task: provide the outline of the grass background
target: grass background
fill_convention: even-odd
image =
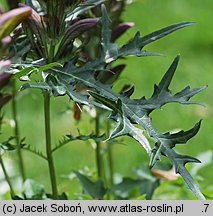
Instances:
[[[174,92],[178,91],[188,85],[195,87],[204,85],[208,85],[208,88],[192,99],[204,103],[207,107],[203,107],[195,105],[185,106],[177,104],[171,104],[164,107],[160,110],[155,111],[152,115],[154,123],[159,130],[163,132],[181,128],[186,130],[190,128],[200,119],[204,119],[201,129],[195,138],[189,141],[187,145],[182,145],[177,148],[180,153],[196,156],[202,153],[206,152],[210,153],[208,158],[204,158],[208,164],[199,170],[196,176],[199,180],[203,191],[208,191],[208,196],[213,196],[213,172],[209,172],[213,169],[212,153],[213,127],[212,97],[213,87],[212,71],[213,47],[213,31],[212,24],[213,16],[212,12],[213,6],[213,2],[210,0],[201,1],[197,0],[135,0],[134,3],[129,5],[123,15],[123,20],[128,21],[135,22],[135,26],[118,41],[122,44],[128,40],[139,30],[143,35],[160,28],[171,24],[183,21],[195,21],[199,23],[181,30],[159,41],[147,46],[146,50],[164,54],[166,56],[160,57],[147,57],[143,58],[131,57],[127,59],[118,61],[127,63],[127,67],[116,85],[117,90],[124,83],[134,83],[136,90],[133,97],[137,98],[144,95],[148,97],[152,94],[154,83],[158,83],[165,72],[177,54],[181,53],[181,60],[170,89]],[[74,170],[83,169],[87,170],[87,166],[91,172],[96,172],[95,161],[95,155],[92,142],[74,142],[59,150],[55,155],[57,175],[60,192],[64,191],[68,191],[70,198],[76,198],[76,193],[81,192],[81,187],[77,179],[70,179],[70,173]],[[19,93],[18,100],[18,106],[21,136],[26,138],[26,143],[42,151],[44,150],[43,104],[41,91],[32,90]],[[90,133],[94,124],[85,112],[82,115],[82,123],[75,122],[72,115],[72,103],[69,103],[69,98],[64,98],[52,98],[52,138],[54,145],[66,134],[70,132],[77,134],[77,128],[80,128],[82,133]],[[121,141],[126,145],[115,145],[113,149],[114,165],[115,172],[123,176],[133,176],[133,167],[142,166],[147,166],[149,160],[146,154],[139,144],[130,138],[126,137]],[[28,152],[24,152],[25,164],[28,177],[42,183],[49,192],[50,192],[47,166],[46,162]],[[177,189],[167,182],[162,182],[161,186],[156,192],[154,198],[177,199],[185,198],[180,194]],[[8,104],[5,108],[5,119],[6,123],[3,127],[2,139],[12,135],[11,131],[12,117],[10,108],[12,104]],[[11,154],[6,156],[9,162],[16,156]]]

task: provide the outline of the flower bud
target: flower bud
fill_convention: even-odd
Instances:
[[[134,26],[134,23],[132,22],[124,22],[126,23],[122,23],[115,27],[112,31],[112,37],[111,39],[113,43],[116,39],[117,39],[123,34],[130,28]]]
[[[1,15],[0,16],[0,39],[4,38],[10,34],[19,24],[31,14],[31,9],[30,7],[26,7],[24,8],[20,8],[14,9],[8,12]]]
[[[118,78],[119,76],[126,66],[127,65],[122,64],[120,65],[119,65],[111,69],[109,70],[111,71],[104,71],[99,74],[98,79],[103,83],[109,84],[115,82]]]
[[[68,28],[60,45],[59,53],[56,55],[60,55],[66,48],[69,43],[82,34],[93,27],[94,26],[100,21],[100,18],[86,18],[88,19],[83,19],[76,22]]]

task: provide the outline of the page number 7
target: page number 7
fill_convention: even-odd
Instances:
[[[207,210],[209,206],[209,204],[204,204],[205,208],[205,210],[201,212],[207,212]]]

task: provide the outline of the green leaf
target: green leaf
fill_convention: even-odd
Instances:
[[[13,75],[14,78],[18,78],[18,79],[22,77],[28,75],[26,76],[30,76],[32,73],[37,72],[41,72],[46,71],[55,67],[63,67],[63,65],[59,63],[55,62],[53,63],[52,63],[39,67],[38,66],[36,67],[32,66],[28,67],[26,67],[23,69],[17,72]]]
[[[155,154],[157,157],[151,159],[155,162],[159,157],[160,153],[165,151],[164,145],[167,147],[167,157],[171,159],[175,163],[174,154],[169,155],[172,150],[172,146],[167,146],[164,142],[165,138],[173,142],[174,138],[179,142],[183,142],[184,140],[182,136],[187,134],[183,132],[170,136],[161,133],[155,128],[149,115],[151,111],[164,105],[171,102],[176,102],[184,104],[189,104],[188,100],[193,96],[206,87],[201,87],[195,90],[183,90],[174,95],[171,92],[168,88],[174,74],[179,58],[177,57],[174,61],[158,86],[155,87],[155,91],[150,99],[146,99],[143,97],[140,99],[132,99],[130,98],[133,91],[127,94],[118,94],[113,91],[110,85],[106,85],[97,81],[94,76],[89,70],[83,73],[70,73],[63,71],[56,70],[60,80],[60,74],[63,78],[62,83],[66,76],[66,83],[73,80],[86,86],[91,89],[89,92],[97,101],[112,110],[111,118],[118,122],[118,125],[111,136],[113,138],[124,135],[129,135],[133,137],[141,143],[148,153],[150,152],[150,148],[148,144],[144,135],[143,134],[143,130],[137,128],[132,124],[137,124],[144,128],[149,136],[155,140],[158,144]],[[185,167],[181,163],[181,167],[180,171],[182,176],[199,199],[203,199],[204,198],[198,188],[191,185],[196,185],[195,181],[191,178],[189,178]],[[187,137],[191,133],[195,135],[200,127],[196,126],[194,130],[188,132]]]
[[[110,189],[111,192],[117,192],[122,193],[127,192],[132,189],[136,187],[139,187],[141,184],[141,180],[136,179],[136,180],[129,178],[124,178],[122,182],[118,184],[112,186]]]
[[[201,104],[196,102],[191,102],[189,101],[191,97],[198,93],[206,88],[206,86],[198,87],[199,88],[190,89],[190,87],[187,87],[182,90],[174,95],[172,93],[169,89],[169,86],[171,82],[177,68],[180,57],[179,54],[174,60],[159,84],[154,86],[154,92],[151,98],[146,100],[143,97],[140,102],[144,107],[150,113],[155,109],[159,108],[168,103],[173,102],[177,102],[183,104]]]
[[[204,195],[201,192],[198,184],[193,178],[185,167],[185,164],[189,162],[195,162],[197,163],[201,162],[197,159],[190,156],[180,155],[178,154],[173,150],[167,147],[168,146],[163,146],[162,151],[163,151],[165,156],[169,158],[173,163],[175,166],[177,174],[178,173],[183,177],[186,182],[188,186],[192,191],[198,199],[205,200],[205,199]]]
[[[31,83],[27,83],[23,85],[22,85],[20,90],[24,90],[30,88],[45,90],[52,90],[52,89],[47,83],[43,82],[29,82]]]
[[[17,72],[12,76],[15,78],[20,79],[22,77],[27,75],[28,76],[29,76],[34,72],[38,71],[38,69],[32,66],[31,67],[27,67],[23,69],[18,72]]]
[[[198,132],[200,128],[201,122],[200,120],[193,128],[187,131],[184,131],[182,130],[177,133],[170,134],[170,133],[163,134],[159,135],[159,140],[161,144],[160,146],[157,142],[155,147],[152,151],[152,153],[150,163],[150,167],[153,167],[158,159],[159,161],[160,159],[160,155],[163,154],[162,149],[163,145],[169,146],[171,149],[175,147],[176,144],[184,144],[188,142],[188,140],[195,136]]]
[[[153,32],[149,34],[142,37],[140,41],[140,47],[144,47],[145,45],[149,44],[166,36],[182,28],[196,24],[198,24],[195,22],[180,22],[182,23],[177,23],[166,27]]]
[[[199,123],[192,129],[185,132],[181,131],[175,134],[165,133],[159,132],[152,122],[150,115],[152,111],[168,103],[175,102],[183,104],[190,104],[195,103],[189,101],[192,97],[207,87],[204,86],[193,89],[187,87],[175,94],[172,93],[169,87],[175,73],[179,60],[179,56],[176,57],[158,85],[155,85],[153,95],[148,100],[144,97],[137,99],[130,99],[134,91],[134,87],[126,93],[117,93],[112,90],[112,85],[99,82],[96,78],[98,73],[105,71],[108,65],[115,61],[116,59],[130,55],[143,56],[152,55],[141,50],[147,45],[166,36],[171,33],[184,27],[194,24],[194,22],[185,22],[172,25],[153,32],[153,33],[141,37],[138,32],[133,39],[120,48],[116,43],[111,43],[110,38],[111,29],[109,28],[110,22],[106,12],[105,6],[102,6],[102,37],[101,44],[102,48],[100,53],[96,60],[89,62],[79,66],[76,61],[71,61],[63,68],[53,68],[48,72],[56,79],[51,79],[46,83],[26,84],[36,88],[51,90],[56,97],[62,94],[57,93],[59,88],[65,89],[68,96],[73,100],[79,103],[86,104],[92,104],[101,107],[111,109],[111,118],[117,122],[117,126],[111,135],[111,138],[128,135],[139,141],[149,155],[151,151],[149,143],[143,133],[145,129],[148,136],[156,141],[156,145],[151,154],[151,166],[159,159],[161,154],[170,159],[176,167],[176,171],[180,173],[190,188],[199,199],[205,199],[200,190],[197,183],[193,179],[185,167],[186,162],[198,162],[198,160],[190,156],[181,155],[177,154],[173,148],[177,144],[186,142],[198,132],[200,123]],[[77,84],[89,90],[89,95],[76,89]],[[90,95],[97,101],[91,100]]]
[[[55,67],[63,67],[63,65],[57,62],[52,62],[54,63],[50,63],[46,65],[42,66],[38,68],[39,72],[41,72],[51,69]]]
[[[116,119],[118,123],[119,123],[117,127],[113,132],[110,137],[110,139],[113,139],[120,136],[127,135],[132,137],[139,141],[140,143],[149,155],[151,152],[151,148],[147,139],[144,135],[144,131],[138,128],[131,124],[130,120],[126,117],[123,111],[122,103],[120,99],[118,99],[118,101],[116,104],[112,101],[109,99],[107,99],[98,94],[97,94],[94,92],[89,92],[95,99],[101,102],[105,105],[111,108],[117,114]]]
[[[125,193],[130,191],[135,188],[139,188],[141,190],[141,194],[145,194],[146,199],[151,199],[153,194],[155,190],[160,184],[159,185],[159,180],[151,181],[147,179],[140,179],[124,178],[122,182],[116,185],[112,186],[113,187],[109,190],[112,192],[116,192],[119,194]]]
[[[95,199],[103,199],[103,195],[104,196],[106,192],[106,188],[104,187],[103,182],[99,179],[98,181],[94,182],[93,183],[90,179],[78,172],[74,172],[80,181],[83,186],[83,187],[87,193]]]

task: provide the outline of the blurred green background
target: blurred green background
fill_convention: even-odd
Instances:
[[[208,85],[208,88],[192,99],[204,103],[205,107],[195,105],[185,106],[177,104],[171,104],[164,107],[160,110],[155,111],[152,115],[153,121],[158,129],[163,132],[175,129],[182,129],[186,130],[190,128],[201,119],[204,119],[202,125],[200,132],[186,145],[182,145],[177,148],[179,152],[197,157],[204,161],[205,165],[198,170],[195,177],[199,182],[203,191],[209,196],[213,197],[213,162],[212,160],[213,146],[212,142],[213,138],[213,116],[212,107],[213,103],[212,99],[213,87],[212,63],[213,57],[213,27],[212,23],[213,17],[213,4],[212,0],[207,0],[203,1],[197,0],[136,0],[128,6],[123,16],[123,20],[128,21],[135,22],[135,26],[130,30],[120,39],[119,44],[128,41],[138,29],[143,35],[165,26],[183,21],[195,21],[199,23],[181,30],[165,38],[146,47],[147,51],[162,53],[164,57],[147,57],[143,58],[131,57],[127,59],[118,61],[123,62],[128,65],[114,88],[118,89],[125,83],[134,83],[136,90],[134,95],[135,99],[144,95],[148,97],[152,95],[154,83],[158,83],[165,72],[177,54],[181,53],[181,60],[178,69],[171,86],[172,91],[176,92],[188,85],[195,87],[204,85]],[[55,153],[57,175],[60,192],[67,191],[70,198],[76,198],[76,193],[80,193],[82,189],[77,179],[71,176],[72,171],[82,169],[96,172],[95,161],[95,154],[92,142],[74,142],[64,147]],[[26,144],[33,146],[37,149],[44,150],[44,138],[42,96],[40,92],[36,90],[29,90],[19,93],[18,100],[18,105],[21,137],[26,137]],[[52,98],[52,138],[54,145],[66,134],[70,132],[77,135],[77,127],[84,133],[89,133],[94,130],[94,124],[88,116],[85,110],[82,115],[82,122],[78,123],[73,119],[72,110],[72,104],[67,97],[63,98]],[[130,138],[126,137],[121,141],[126,145],[113,145],[114,169],[116,173],[122,176],[134,176],[133,169],[136,167],[147,167],[149,159],[145,152],[136,141]],[[50,192],[47,164],[36,156],[24,151],[25,165],[27,172],[27,176],[45,185],[46,190]],[[163,181],[159,189],[157,189],[154,195],[154,199],[179,199],[183,198],[178,193],[177,188],[171,186],[171,182]],[[11,128],[12,124],[11,107],[9,103],[5,108],[5,123],[2,130],[2,139],[12,135]],[[7,156],[8,165],[15,156],[11,154]],[[196,169],[192,166],[188,166],[189,169]]]

